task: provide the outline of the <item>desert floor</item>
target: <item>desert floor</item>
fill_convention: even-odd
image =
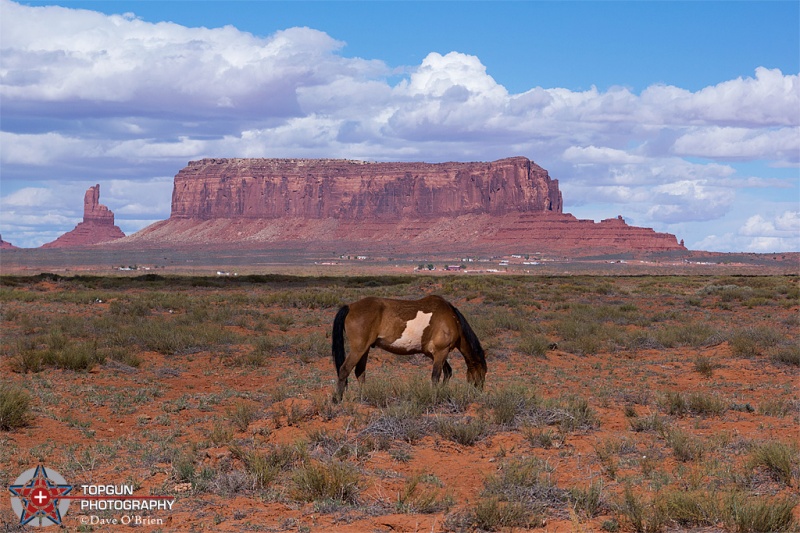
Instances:
[[[529,531],[797,531],[800,520],[800,400],[798,396],[800,295],[797,276],[688,275],[472,275],[188,276],[137,272],[130,275],[0,276],[0,427],[0,485],[10,486],[21,473],[40,464],[61,474],[79,496],[83,484],[133,485],[136,495],[175,496],[172,511],[84,511],[75,500],[62,520],[69,531],[117,531],[126,527],[96,523],[138,515],[142,531],[323,531],[335,532]],[[416,298],[429,294],[441,294],[465,314],[487,352],[488,375],[482,392],[465,383],[465,362],[456,350],[449,357],[455,373],[448,386],[431,387],[429,359],[371,350],[363,389],[352,377],[343,403],[333,404],[334,371],[330,345],[331,322],[339,306],[366,296]],[[0,505],[0,529],[18,530],[8,495]]]

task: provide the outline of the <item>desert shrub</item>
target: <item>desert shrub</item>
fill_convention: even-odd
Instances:
[[[705,449],[702,442],[681,429],[675,428],[670,428],[666,433],[667,444],[672,448],[674,457],[682,462],[686,462],[698,460],[704,455]]]
[[[482,393],[474,387],[462,381],[451,381],[446,384],[433,385],[430,380],[425,377],[420,375],[405,379],[389,376],[378,376],[369,378],[359,392],[361,401],[369,405],[382,408],[406,402],[419,413],[431,410],[441,410],[449,412],[460,412],[465,410],[471,403],[479,398]]]
[[[720,336],[720,333],[705,322],[693,322],[686,324],[680,324],[667,326],[654,330],[654,336],[656,341],[661,347],[668,348],[683,346],[699,347],[711,344]]]
[[[795,366],[800,366],[800,344],[796,343],[793,343],[787,346],[781,346],[769,351],[770,359],[773,363],[777,364]]]
[[[142,357],[136,353],[133,349],[124,347],[106,347],[101,350],[101,356],[106,359],[110,359],[134,368],[138,368],[143,361]]]
[[[31,417],[30,409],[31,401],[31,397],[29,393],[23,389],[8,383],[0,383],[0,430],[7,431],[27,425]]]
[[[719,523],[724,515],[717,495],[702,491],[668,490],[657,499],[656,504],[667,519],[683,527],[694,527],[713,526]]]
[[[291,494],[292,498],[299,501],[313,501],[330,500],[353,505],[358,503],[360,475],[354,467],[346,463],[335,461],[327,463],[314,463],[303,465],[297,469],[292,477],[293,487]]]
[[[688,413],[688,405],[684,396],[677,392],[667,392],[659,402],[662,408],[668,414],[674,416],[681,416]]]
[[[136,322],[129,331],[134,341],[145,349],[155,351],[165,355],[182,354],[192,353],[198,351],[220,345],[231,344],[236,336],[218,324],[177,320],[160,320],[150,319]]]
[[[123,300],[119,299],[110,302],[109,307],[109,312],[113,315],[123,317],[144,317],[150,315],[151,311],[150,307],[144,302],[139,299],[132,300]]]
[[[51,361],[55,367],[75,371],[86,371],[91,369],[94,365],[104,362],[105,358],[104,354],[98,351],[96,342],[78,342],[80,343],[69,344],[59,351],[52,352],[51,357],[46,357],[45,361]]]
[[[707,415],[712,416],[718,416],[724,413],[727,409],[727,403],[717,395],[708,394],[700,392],[694,392],[689,394],[687,401],[688,411],[693,414],[703,416]]]
[[[471,446],[490,434],[489,428],[485,421],[481,419],[468,418],[461,420],[455,420],[448,418],[439,418],[436,424],[436,430],[442,437],[462,445]]]
[[[758,412],[763,415],[781,417],[786,416],[792,412],[793,408],[790,402],[782,398],[771,398],[766,400],[758,405]]]
[[[487,478],[480,498],[497,499],[498,507],[520,505],[531,514],[526,515],[530,524],[539,522],[546,509],[559,509],[568,501],[569,493],[555,485],[550,479],[551,470],[546,464],[536,457],[523,457],[507,463],[498,475]],[[539,517],[534,522],[533,517]]]
[[[16,347],[16,352],[11,361],[10,367],[13,371],[21,373],[36,372],[40,372],[45,367],[45,357],[48,351],[39,347],[39,343],[33,338],[29,337],[25,337],[17,340]]]
[[[557,334],[564,340],[558,344],[566,351],[580,355],[588,355],[595,354],[605,347],[608,342],[621,337],[621,332],[611,324],[607,324],[583,313],[573,314],[558,321],[555,326]]]
[[[267,452],[250,450],[246,451],[237,445],[230,446],[231,454],[243,462],[248,472],[253,478],[255,486],[259,488],[265,488],[272,484],[281,471],[288,470],[301,461],[307,459],[307,454],[304,447],[288,445],[275,445],[268,445]]]
[[[258,418],[258,410],[252,403],[237,402],[234,406],[227,411],[227,416],[232,425],[240,431],[246,431],[250,423],[254,421]]]
[[[634,432],[650,432],[663,433],[667,427],[667,422],[657,413],[653,413],[646,417],[634,417],[629,420],[631,428]]]
[[[382,410],[378,416],[369,422],[367,426],[362,430],[361,434],[385,441],[398,440],[404,441],[412,444],[428,434],[432,427],[432,422],[427,418],[422,416],[421,412],[409,402],[403,402],[398,404],[394,404]]]
[[[537,333],[529,331],[524,331],[520,336],[516,349],[520,353],[524,355],[536,357],[544,357],[546,354],[550,344],[547,338]]]
[[[520,420],[524,420],[534,413],[541,403],[532,388],[521,385],[514,384],[496,389],[486,396],[484,400],[484,406],[490,410],[493,422],[500,425],[515,426]]]
[[[629,523],[633,530],[639,533],[654,533],[658,532],[663,528],[667,521],[664,511],[663,506],[655,504],[654,499],[645,499],[643,496],[636,494],[629,484],[626,484],[622,496],[615,505],[615,509],[622,518]]]
[[[713,376],[713,372],[716,366],[707,356],[699,355],[694,359],[694,370],[703,376],[709,378]]]
[[[442,491],[431,481],[437,481],[430,476],[422,474],[417,474],[407,479],[402,489],[398,492],[397,501],[395,507],[398,512],[405,513],[436,513],[448,510],[453,504],[453,498],[447,494],[442,494]]]
[[[575,395],[569,395],[564,402],[564,408],[567,416],[560,422],[561,431],[575,431],[580,430],[593,429],[599,426],[599,419],[596,412],[589,404],[588,399]]]
[[[524,503],[502,501],[496,497],[482,498],[476,505],[472,513],[472,521],[480,530],[491,531],[496,531],[502,528],[528,528],[542,525],[542,517],[535,514]]]
[[[599,481],[595,481],[585,488],[575,487],[569,490],[569,498],[570,502],[576,511],[581,513],[588,517],[594,517],[599,513],[603,504],[603,484]]]
[[[800,477],[800,457],[796,446],[790,446],[784,443],[776,441],[772,441],[756,446],[751,450],[749,459],[747,463],[748,468],[752,469],[760,467],[765,469],[770,475],[774,479],[790,487],[794,477]]]
[[[798,501],[792,498],[784,498],[774,499],[763,497],[746,497],[740,494],[732,494],[727,503],[727,521],[737,532],[774,533],[788,531],[796,531],[797,525],[792,512]]]
[[[736,330],[730,335],[729,344],[734,355],[742,357],[753,357],[763,354],[767,349],[777,345],[783,340],[783,336],[774,329],[767,327],[749,327]]]
[[[563,442],[564,436],[549,429],[543,428],[537,428],[528,426],[524,426],[521,430],[522,434],[531,446],[548,449],[552,447],[557,443]]]
[[[255,484],[253,478],[247,472],[237,469],[229,472],[218,472],[211,483],[212,489],[215,493],[227,496],[231,496],[237,494],[253,489]]]

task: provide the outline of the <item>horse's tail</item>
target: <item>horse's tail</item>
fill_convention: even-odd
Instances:
[[[462,335],[462,340],[465,341],[470,354],[462,354],[471,359],[472,364],[476,366],[479,372],[479,379],[481,386],[487,369],[487,366],[484,351],[477,336],[465,318],[456,307],[451,304],[450,305],[458,320]]]
[[[338,374],[340,368],[345,360],[344,331],[345,319],[349,312],[349,306],[345,305],[338,311],[333,322],[332,339],[332,354]]]

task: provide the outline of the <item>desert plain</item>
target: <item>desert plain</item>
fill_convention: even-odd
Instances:
[[[520,266],[500,273],[413,272],[409,265],[379,269],[331,264],[245,272],[109,271],[4,272],[0,280],[0,485],[7,487],[25,470],[40,464],[59,472],[71,484],[133,485],[136,495],[174,496],[172,511],[82,511],[75,501],[62,519],[67,531],[118,531],[129,527],[107,523],[130,513],[145,519],[140,531],[399,532],[484,531],[586,532],[603,531],[797,531],[800,520],[800,400],[798,396],[800,295],[797,274],[760,268],[620,268],[620,263],[534,270]],[[334,368],[330,351],[331,322],[339,306],[365,296],[416,298],[429,294],[445,296],[466,316],[487,351],[488,375],[483,391],[466,384],[464,361],[456,350],[449,359],[455,373],[448,385],[430,386],[431,363],[423,356],[399,356],[372,349],[363,388],[352,378],[343,403],[333,404]],[[0,505],[0,529],[22,532],[7,496]]]

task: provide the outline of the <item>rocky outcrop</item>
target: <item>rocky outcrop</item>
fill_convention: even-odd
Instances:
[[[2,236],[0,236],[0,250],[9,249],[16,249],[19,248],[10,243],[2,239]]]
[[[225,218],[268,219],[294,218],[356,220],[453,217],[468,214],[502,215],[511,212],[562,211],[562,200],[557,180],[551,180],[546,171],[523,156],[486,163],[382,163],[339,160],[250,159],[207,159],[192,162],[175,176],[171,219],[190,218],[204,220]]]
[[[544,169],[522,156],[492,162],[470,163],[374,163],[338,160],[272,159],[207,159],[191,162],[175,176],[171,217],[117,242],[120,246],[197,246],[274,248],[323,251],[371,251],[393,255],[422,252],[494,253],[553,252],[576,254],[685,250],[673,235],[628,225],[621,217],[595,222],[563,213],[563,203],[557,180],[552,180]]]
[[[113,212],[99,202],[100,188],[99,184],[87,189],[84,198],[84,211],[83,220],[71,231],[61,236],[54,241],[43,245],[42,248],[63,248],[88,246],[111,241],[125,237],[124,233],[116,226]]]

